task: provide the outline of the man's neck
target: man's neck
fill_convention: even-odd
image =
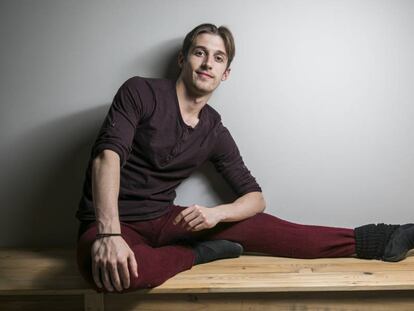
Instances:
[[[183,80],[179,78],[176,83],[176,87],[177,95],[181,112],[183,119],[189,123],[194,123],[194,120],[198,120],[199,113],[206,104],[208,100],[211,96],[211,93],[203,96],[195,96],[191,94],[185,85]]]

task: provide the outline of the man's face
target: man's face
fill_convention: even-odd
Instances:
[[[193,94],[197,96],[203,96],[211,93],[219,86],[220,82],[226,80],[230,72],[230,68],[226,69],[227,65],[228,59],[223,39],[219,35],[215,35],[206,33],[202,33],[196,37],[196,38],[188,53],[187,59],[184,59],[182,53],[180,53],[179,60],[179,65],[181,68],[181,76],[188,90]]]

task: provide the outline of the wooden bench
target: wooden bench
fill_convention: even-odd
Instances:
[[[89,288],[79,275],[75,263],[75,251],[54,249],[44,250],[30,249],[2,249],[0,251],[0,310],[141,310],[263,310],[414,310],[414,254],[411,250],[409,258],[397,263],[389,263],[373,260],[364,260],[353,258],[315,259],[296,259],[277,257],[246,255],[236,259],[222,260],[194,267],[190,270],[180,273],[157,288],[147,289],[125,294],[99,294]]]

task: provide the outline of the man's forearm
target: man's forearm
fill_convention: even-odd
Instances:
[[[220,205],[214,207],[217,211],[219,215],[221,222],[228,222],[239,221],[253,216],[261,212],[265,209],[265,201],[263,196],[261,192],[250,192],[240,197],[232,203]]]
[[[120,227],[118,207],[118,201],[120,178],[120,160],[118,154],[110,150],[104,150],[93,160],[92,173],[92,182],[93,202],[95,210],[98,232],[103,233],[120,233]]]

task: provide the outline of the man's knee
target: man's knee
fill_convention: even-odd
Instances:
[[[149,275],[145,273],[140,273],[137,277],[133,276],[130,271],[130,283],[128,288],[124,288],[120,291],[116,290],[115,286],[112,283],[113,290],[111,291],[104,287],[102,288],[98,287],[94,280],[92,272],[91,264],[86,263],[88,262],[82,261],[84,262],[78,262],[78,268],[80,273],[83,278],[91,287],[91,288],[100,293],[124,293],[134,291],[141,289],[152,288],[162,284],[165,280]],[[100,283],[103,284],[103,282]]]

